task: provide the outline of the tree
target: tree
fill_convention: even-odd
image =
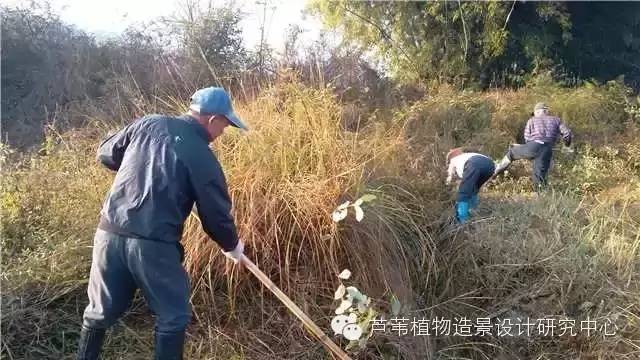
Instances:
[[[242,12],[230,6],[224,7],[215,7],[210,3],[203,8],[197,0],[185,2],[182,14],[167,20],[167,24],[173,25],[173,29],[178,35],[181,40],[181,47],[186,57],[189,70],[189,77],[196,85],[213,84],[221,85],[237,76],[239,72],[246,68],[248,60],[247,54],[242,39],[242,31],[239,24],[242,18]]]
[[[309,7],[320,16],[327,27],[341,29],[346,42],[374,49],[380,57],[386,59],[393,76],[402,81],[439,81],[462,85],[477,84],[484,87],[492,85],[522,85],[527,78],[537,73],[551,70],[565,78],[594,78],[605,81],[624,73],[628,79],[638,79],[640,72],[635,60],[640,57],[640,2],[612,3],[584,2],[462,2],[391,2],[314,0]]]
[[[379,55],[388,59],[390,70],[394,77],[407,82],[429,79],[460,82],[471,79],[492,60],[501,54],[505,48],[506,30],[503,25],[510,9],[510,3],[495,2],[488,4],[472,2],[370,2],[330,1],[319,0],[311,3],[311,9],[321,16],[327,27],[340,27],[343,31],[346,41],[377,50]]]
[[[94,66],[94,60],[84,55],[95,51],[96,45],[93,38],[73,27],[62,23],[49,7],[33,4],[30,10],[5,8],[1,8],[2,44],[2,67],[1,71],[2,101],[3,139],[8,138],[10,145],[23,146],[32,144],[34,139],[40,139],[43,133],[43,124],[58,108],[70,102],[82,99],[90,92],[96,91],[97,84],[84,75]]]

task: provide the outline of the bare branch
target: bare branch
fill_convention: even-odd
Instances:
[[[465,20],[464,18],[464,14],[461,6],[461,2],[462,1],[458,0],[459,10],[460,8],[460,14],[463,26],[463,31],[465,39],[464,55],[464,59],[466,63],[468,49],[468,38]]]
[[[514,0],[511,8],[505,21],[503,28],[503,30],[505,30],[509,21],[511,15],[513,11],[517,0]]]

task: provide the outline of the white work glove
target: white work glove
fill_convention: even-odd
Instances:
[[[236,247],[232,250],[228,252],[222,251],[225,256],[230,259],[235,263],[233,264],[238,264],[243,255],[244,250],[244,246],[242,242],[243,241],[238,240]]]

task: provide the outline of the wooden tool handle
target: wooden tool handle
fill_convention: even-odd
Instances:
[[[296,317],[300,319],[309,330],[313,334],[340,360],[351,360],[351,358],[325,334],[300,308],[269,279],[253,262],[244,255],[242,255],[241,262],[287,307]]]

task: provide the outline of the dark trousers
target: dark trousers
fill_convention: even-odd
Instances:
[[[478,193],[480,188],[494,173],[495,166],[492,160],[486,157],[476,155],[469,158],[465,165],[463,172],[463,176],[459,187],[457,201],[460,202],[470,202]]]
[[[546,178],[550,167],[553,151],[553,144],[548,142],[543,144],[534,141],[530,141],[525,144],[512,145],[509,150],[506,156],[512,161],[522,159],[534,160],[532,178],[535,188],[545,187],[547,183]]]
[[[83,326],[92,329],[105,329],[111,326],[128,308],[134,295],[135,290],[139,288],[152,311],[156,316],[155,332],[172,333],[184,331],[191,318],[191,309],[189,301],[190,285],[188,276],[181,263],[181,253],[174,243],[169,243],[125,237],[101,230],[97,230],[94,240],[93,256],[88,289],[89,304],[84,311]]]

